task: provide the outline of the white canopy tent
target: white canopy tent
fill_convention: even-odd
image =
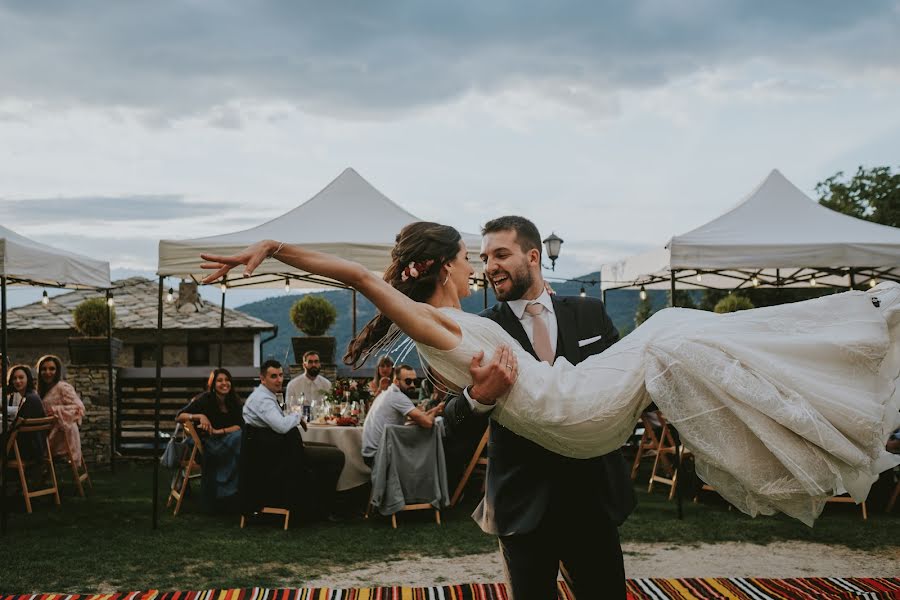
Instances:
[[[198,281],[209,274],[199,268],[201,251],[226,255],[235,254],[250,244],[263,239],[273,239],[328,253],[358,262],[374,272],[381,273],[390,263],[390,257],[397,233],[407,224],[422,220],[396,204],[376,189],[351,168],[347,168],[320,192],[296,208],[270,221],[246,230],[215,236],[185,240],[161,240],[159,246],[158,275],[191,278]],[[228,287],[248,285],[283,286],[286,278],[293,280],[295,287],[318,287],[341,284],[292,268],[273,259],[260,264],[251,280],[243,279],[240,271],[229,274]],[[482,265],[479,257],[480,235],[462,234],[469,250],[470,261],[480,274]]]
[[[163,277],[172,276],[199,281],[210,273],[201,269],[200,252],[224,255],[236,254],[252,243],[265,239],[274,239],[358,262],[368,269],[380,275],[389,265],[397,234],[407,224],[421,220],[386,197],[351,168],[347,168],[320,192],[296,208],[270,221],[249,229],[221,235],[187,240],[160,240],[158,261],[159,289],[157,358],[156,434],[154,438],[158,443],[162,369]],[[240,269],[228,274],[223,290],[221,322],[224,326],[225,289],[252,286],[280,287],[288,283],[294,287],[346,287],[341,283],[288,266],[276,260],[266,260],[258,267],[252,277],[244,278]],[[485,303],[487,296],[480,253],[480,235],[460,233],[468,249],[468,257],[485,289]],[[153,529],[158,526],[158,461],[154,461]],[[353,330],[356,331],[356,291],[353,291]]]
[[[799,286],[822,285],[849,287],[883,279],[900,280],[900,229],[857,219],[826,208],[808,197],[777,170],[773,170],[759,186],[733,208],[721,216],[685,234],[673,237],[665,247],[601,266],[601,290],[643,286],[647,289],[698,289],[702,288],[733,289],[751,286]]]
[[[0,225],[0,276],[5,277],[8,284],[14,285],[18,284],[81,289],[106,289],[110,287],[110,276],[109,263],[100,261],[38,243]]]
[[[18,234],[0,225],[0,380],[0,396],[2,408],[0,414],[1,431],[0,448],[5,448],[8,425],[6,369],[8,358],[7,316],[7,285],[29,285],[47,287],[106,290],[110,289],[110,275],[109,264],[45,245]],[[7,528],[6,481],[4,477],[0,497],[0,532],[5,533]],[[114,426],[112,402],[112,368],[109,364],[110,428]],[[6,472],[7,453],[3,451],[1,469]],[[112,451],[110,458],[112,466],[114,458]],[[109,329],[108,338],[112,335]]]

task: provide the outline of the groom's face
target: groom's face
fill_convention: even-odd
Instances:
[[[485,272],[499,301],[508,301],[520,299],[534,287],[535,279],[531,269],[532,252],[525,253],[517,241],[515,230],[486,233],[482,238],[481,257],[485,265]]]

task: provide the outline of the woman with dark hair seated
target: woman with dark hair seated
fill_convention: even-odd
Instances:
[[[242,413],[242,403],[235,390],[230,372],[226,369],[219,368],[212,371],[207,382],[207,390],[196,397],[175,417],[178,423],[192,423],[203,441],[201,491],[206,507],[214,511],[223,499],[233,497],[238,490],[238,459],[241,447],[241,430],[244,424]]]
[[[11,428],[15,428],[20,419],[42,418],[46,416],[41,400],[35,389],[35,380],[31,370],[28,366],[19,364],[12,367],[9,371],[7,389],[9,393],[7,400],[8,410],[16,412]],[[17,437],[20,454],[23,460],[34,460],[43,457],[45,444],[43,432],[21,433]]]
[[[85,406],[72,385],[65,381],[65,373],[60,359],[54,355],[46,355],[39,359],[37,366],[38,376],[37,388],[46,415],[57,417],[58,422],[49,435],[51,450],[55,456],[67,456],[70,449],[75,465],[82,463],[82,454],[79,427],[85,414]]]

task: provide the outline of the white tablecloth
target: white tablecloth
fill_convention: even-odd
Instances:
[[[346,427],[327,425],[318,425],[310,424],[307,431],[300,431],[304,442],[312,442],[330,444],[335,446],[344,452],[345,458],[345,464],[337,483],[336,490],[342,491],[366,484],[370,481],[371,470],[364,462],[361,453],[363,427]]]

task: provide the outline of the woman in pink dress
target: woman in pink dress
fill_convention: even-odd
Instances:
[[[46,355],[40,359],[37,366],[38,374],[38,390],[47,416],[57,416],[58,424],[51,430],[49,439],[53,455],[67,455],[66,442],[71,450],[75,464],[80,463],[82,457],[80,436],[78,427],[85,413],[85,406],[73,387],[63,379],[63,369],[60,359],[53,355]]]

